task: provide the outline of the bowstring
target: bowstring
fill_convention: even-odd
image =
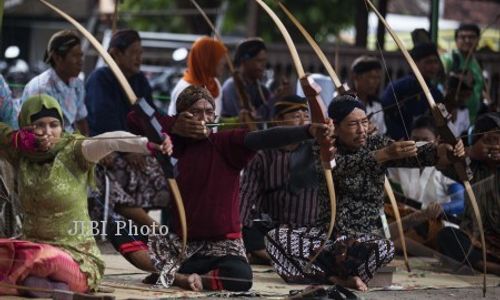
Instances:
[[[398,112],[401,119],[405,135],[407,140],[410,140],[410,135],[403,116],[400,103],[399,102],[398,97],[395,91],[392,79],[388,70],[387,63],[383,54],[381,46],[379,41],[377,37],[376,41],[377,45],[377,49],[379,50],[380,56],[382,60],[382,64],[387,77],[389,80],[389,85],[395,101],[395,104],[391,104],[397,107]],[[416,157],[415,158],[420,169],[424,168],[423,167],[417,153]],[[409,99],[413,99],[414,95],[409,96],[405,101]],[[365,3],[367,10],[369,10],[366,1]]]
[[[396,93],[394,89],[393,83],[388,70],[386,61],[382,51],[382,46],[381,48],[380,42],[377,37],[376,41],[377,45],[377,50],[378,48],[383,63],[384,69],[389,80],[392,93],[396,102],[396,106],[398,109],[399,115],[401,118],[403,126],[407,139],[409,139],[409,135],[401,110]],[[471,263],[468,258],[468,256],[459,240],[457,235],[452,229],[452,232],[461,249],[465,259],[469,267],[474,270]],[[422,169],[422,165],[419,159],[417,153],[416,159],[420,169]],[[367,3],[364,1],[367,11],[370,11]],[[445,219],[450,222],[446,215],[447,214],[443,214]]]

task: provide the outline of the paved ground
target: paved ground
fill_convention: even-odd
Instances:
[[[399,291],[377,291],[359,295],[364,299],[369,300],[386,300],[393,299],[404,300],[419,299],[432,300],[455,299],[471,300],[473,299],[500,299],[500,287],[490,287],[487,291],[486,298],[482,298],[482,289],[478,287],[478,288],[449,289],[429,290]]]
[[[386,291],[372,291],[365,293],[356,293],[360,298],[368,300],[373,299],[400,299],[404,300],[417,299],[433,300],[450,299],[461,299],[465,300],[480,299],[500,299],[500,277],[488,276],[489,285],[486,297],[482,298],[481,276],[463,276],[455,274],[444,273],[438,274],[426,271],[434,266],[424,259],[412,258],[412,265],[414,269],[411,276],[404,272],[398,272],[394,275],[396,281],[406,286],[407,290]],[[147,274],[136,269],[127,262],[113,249],[109,243],[99,243],[107,265],[106,273],[103,284],[114,286],[114,294],[117,299],[153,299],[180,298],[215,299],[214,294],[207,293],[201,294],[182,291],[175,288],[154,290],[149,286],[139,283]],[[287,285],[275,274],[263,268],[256,268],[254,274],[258,282],[254,282],[254,290],[269,297],[252,297],[248,294],[239,296],[238,299],[282,299],[285,297],[277,295],[286,295],[290,289],[301,289],[305,286],[296,286]],[[421,289],[430,286],[460,286],[460,288]],[[1,300],[14,299],[24,299],[20,297],[0,297]],[[218,299],[225,295],[218,293]]]
[[[357,295],[362,299],[401,299],[405,300],[414,299],[423,299],[427,300],[440,299],[464,299],[468,300],[477,299],[500,299],[500,286],[494,286],[500,284],[500,278],[496,277],[488,278],[489,285],[486,298],[482,298],[482,290],[480,284],[481,276],[473,278],[478,283],[467,280],[463,284],[464,288],[421,289],[398,291],[373,291],[366,293],[358,293]],[[109,267],[105,281],[128,282],[139,282],[146,274],[133,274],[127,275],[123,272],[123,268],[130,269],[126,264],[119,263],[121,258],[114,255],[114,250],[105,244],[100,247],[106,255],[106,259]],[[284,295],[291,289],[300,289],[304,286],[283,286],[283,284],[278,284],[274,285],[275,276],[271,273],[262,273],[262,269],[257,269],[255,273],[258,279],[259,283],[254,283],[254,288],[260,292],[265,285],[264,290],[268,292],[269,298],[276,299],[284,298],[271,295],[274,293]],[[412,262],[415,267],[414,276],[409,276],[414,282],[423,283],[426,285],[432,285],[433,281],[433,277],[418,270],[420,260],[417,259]],[[215,299],[207,295],[183,293],[168,290],[156,295],[157,298],[176,297],[197,297],[197,299]],[[147,299],[153,299],[150,293],[145,291],[149,296],[134,294],[134,291],[125,292],[118,287],[115,293],[118,299],[124,299],[128,297]],[[458,275],[452,274],[448,274],[449,278],[441,276],[439,280],[447,280],[455,278],[463,278]],[[248,295],[240,295],[239,299],[262,299],[266,297],[253,298]],[[129,271],[134,272],[133,266]],[[435,283],[438,285],[447,283]]]

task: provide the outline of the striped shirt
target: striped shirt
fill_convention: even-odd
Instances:
[[[313,146],[312,142],[305,142],[292,151],[281,149],[272,149],[260,151],[245,170],[241,180],[240,197],[240,212],[244,226],[251,226],[254,219],[259,218],[262,213],[268,214],[275,224],[286,224],[292,226],[305,226],[314,224],[318,222],[318,215],[325,203],[328,203],[328,199],[320,189],[321,187],[322,173],[317,171],[320,167],[317,152],[317,146]]]

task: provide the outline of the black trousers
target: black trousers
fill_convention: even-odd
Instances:
[[[236,256],[213,257],[207,256],[195,255],[183,263],[178,273],[187,274],[192,274],[194,273],[202,275],[209,276],[210,280],[210,286],[205,288],[212,290],[245,291],[249,290],[252,286],[253,273],[250,266],[244,258]]]
[[[260,250],[265,250],[266,248],[264,240],[267,233],[274,228],[270,223],[264,222],[254,221],[252,227],[246,227],[246,226],[242,228],[242,233],[243,239],[247,253]]]
[[[221,257],[199,255],[195,255],[184,262],[178,272],[182,274],[192,274],[194,273],[210,277],[210,286],[204,288],[212,290],[245,291],[249,290],[252,286],[252,280],[253,276],[251,268],[247,261],[242,257],[229,255]],[[108,224],[108,238],[116,250],[120,252],[126,258],[125,254],[141,250],[148,250],[147,245],[148,237],[140,234],[136,235],[129,232],[121,232],[117,230],[118,224],[111,220]]]
[[[468,260],[474,267],[478,265],[476,264],[482,260],[482,255],[481,251],[473,246],[468,236],[461,230],[455,228],[449,227],[445,227],[439,232],[437,237],[438,247],[439,250],[442,254],[466,265]]]

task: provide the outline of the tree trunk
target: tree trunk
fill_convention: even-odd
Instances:
[[[368,24],[368,9],[365,4],[363,0],[357,0],[356,3],[355,26],[356,30],[356,34],[355,45],[358,47],[366,48],[367,44]]]
[[[257,3],[254,1],[249,1],[247,4],[247,10],[246,29],[247,29],[246,33],[247,37],[252,37],[257,36],[258,20],[258,10]]]
[[[377,39],[381,49],[384,50],[385,48],[385,37],[386,29],[383,23],[379,20],[377,27]],[[386,18],[387,12],[388,0],[379,0],[379,4],[378,9],[381,14],[384,18]]]

